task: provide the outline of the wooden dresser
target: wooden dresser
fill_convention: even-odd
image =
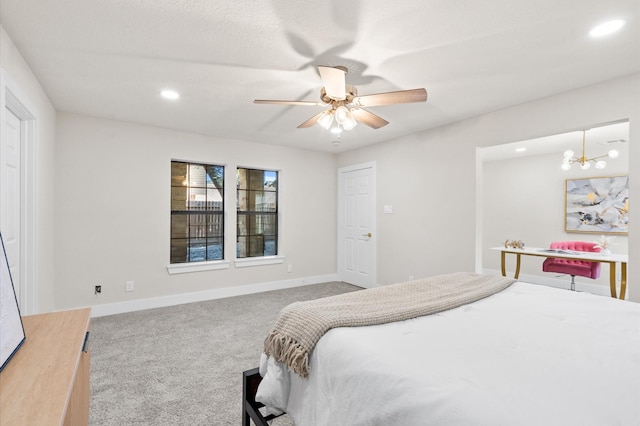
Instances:
[[[23,317],[26,340],[0,374],[0,426],[36,425],[40,426],[55,425],[88,425],[90,390],[89,386],[90,370],[90,355],[88,341],[90,326],[90,308],[85,308]]]

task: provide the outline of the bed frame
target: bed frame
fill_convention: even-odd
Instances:
[[[242,426],[251,426],[251,421],[252,419],[256,426],[269,426],[268,422],[280,416],[272,415],[263,416],[259,409],[265,405],[255,400],[255,396],[257,392],[258,386],[262,380],[262,378],[259,373],[259,368],[255,368],[243,372],[243,390],[242,413]]]

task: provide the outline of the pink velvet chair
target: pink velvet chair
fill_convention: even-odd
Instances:
[[[598,278],[600,274],[601,266],[600,262],[583,261],[577,259],[547,258],[543,263],[543,271],[559,273],[571,275],[571,290],[575,291],[575,277],[576,275],[594,279]],[[553,242],[550,246],[551,249],[559,249],[575,251],[594,252],[600,252],[600,248],[595,247],[596,243],[591,242],[573,241],[563,241],[561,242]]]

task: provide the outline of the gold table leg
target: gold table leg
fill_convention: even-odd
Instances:
[[[627,263],[625,262],[621,262],[621,282],[620,295],[620,299],[625,299],[626,288],[627,282]]]
[[[506,252],[502,251],[504,252],[501,252],[501,268],[502,276],[506,276]],[[515,253],[516,255],[516,268],[514,276],[516,280],[519,276],[521,260],[521,254],[519,253]]]
[[[616,298],[617,298],[616,283],[616,266],[615,262],[609,262],[610,278],[610,289],[611,297]]]

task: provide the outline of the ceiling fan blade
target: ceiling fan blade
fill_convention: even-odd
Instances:
[[[327,111],[323,111],[315,115],[298,126],[298,128],[307,128],[312,126],[316,124],[321,116]]]
[[[326,95],[333,100],[342,100],[346,99],[346,70],[338,67],[318,66],[318,69],[325,88]]]
[[[427,91],[423,88],[415,89],[382,93],[360,96],[354,98],[352,103],[358,106],[365,107],[388,105],[404,103],[423,102],[427,100]]]
[[[376,129],[380,128],[388,124],[388,122],[382,118],[366,110],[359,108],[353,108],[350,112],[357,121]]]
[[[297,101],[275,100],[254,100],[253,102],[257,104],[273,104],[286,105],[309,106],[324,106],[324,104],[319,102],[305,101]]]

